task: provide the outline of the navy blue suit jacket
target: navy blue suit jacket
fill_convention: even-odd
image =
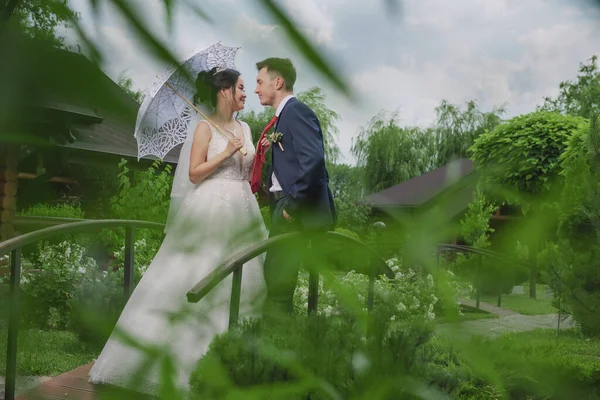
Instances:
[[[331,230],[335,228],[337,217],[332,193],[329,187],[329,177],[326,169],[323,136],[319,120],[313,110],[296,98],[290,98],[280,113],[274,131],[282,133],[281,143],[283,152],[277,143],[272,145],[272,164],[269,176],[269,189],[272,185],[272,174],[274,173],[283,190],[286,194],[284,209],[293,217],[299,219],[304,229],[311,230]]]

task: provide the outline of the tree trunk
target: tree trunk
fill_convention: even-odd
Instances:
[[[537,299],[536,295],[537,275],[537,265],[534,260],[534,263],[531,268],[530,284],[530,288],[529,293],[530,298]]]

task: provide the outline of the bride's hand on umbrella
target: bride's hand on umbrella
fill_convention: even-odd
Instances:
[[[232,156],[239,150],[243,147],[241,140],[237,138],[235,138],[229,140],[225,151],[228,156],[230,157]]]

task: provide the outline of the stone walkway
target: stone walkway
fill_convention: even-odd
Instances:
[[[519,313],[515,311],[508,309],[503,308],[484,302],[480,302],[480,310],[502,317],[513,315],[519,315]],[[466,299],[462,298],[459,299],[460,303],[469,307],[476,308],[476,300],[472,299]]]
[[[528,331],[540,328],[543,329],[557,329],[558,314],[536,315],[523,315],[511,310],[503,309],[487,303],[480,302],[480,309],[499,316],[499,318],[495,318],[467,321],[451,324],[440,324],[438,327],[438,333],[447,333],[464,337],[470,337],[475,335],[479,335],[494,338],[507,333]],[[571,328],[575,326],[574,321],[569,317],[568,319],[561,321],[560,326],[561,330]],[[475,307],[475,301],[469,300],[461,300],[462,304]]]

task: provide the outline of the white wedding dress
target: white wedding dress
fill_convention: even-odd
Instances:
[[[185,391],[188,387],[189,376],[215,336],[227,330],[232,277],[230,276],[211,291],[209,295],[196,304],[186,302],[186,293],[223,261],[240,251],[268,237],[257,202],[247,181],[255,152],[249,127],[242,122],[247,155],[242,157],[239,152],[221,164],[214,173],[198,185],[192,185],[183,198],[176,214],[171,221],[162,245],[124,308],[116,326],[144,345],[156,346],[162,357],[169,356],[176,369],[176,384]],[[89,382],[130,388],[152,394],[156,393],[160,380],[160,361],[149,371],[142,373],[140,386],[132,386],[132,380],[140,377],[134,376],[149,356],[143,351],[123,343],[114,331],[89,373]],[[240,317],[257,316],[265,288],[262,269],[264,257],[258,257],[244,265],[243,269]],[[209,160],[225,150],[228,142],[213,128],[213,132],[207,155]]]

